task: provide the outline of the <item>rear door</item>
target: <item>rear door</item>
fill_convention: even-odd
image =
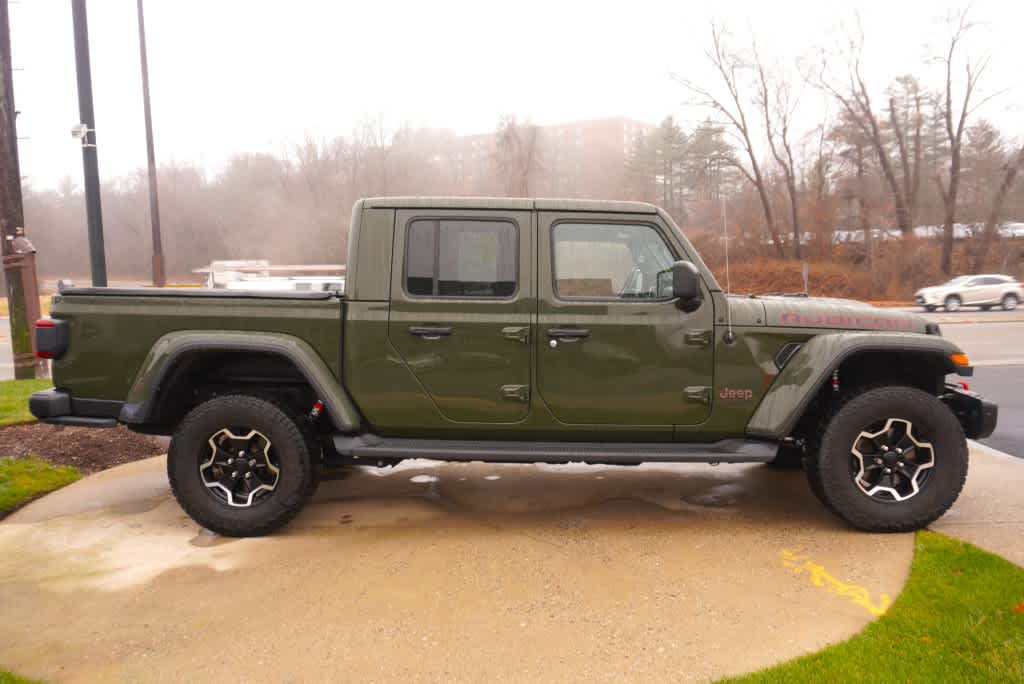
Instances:
[[[1006,280],[998,276],[987,276],[982,278],[983,284],[983,298],[979,303],[993,304],[997,304],[1001,302],[1002,297],[1006,284]]]
[[[675,260],[686,258],[659,216],[542,212],[538,214],[539,271],[538,286],[537,369],[539,396],[561,422],[572,424],[665,425],[693,425],[704,421],[710,413],[714,363],[713,338],[713,304],[705,287],[703,304],[694,313],[683,312],[671,297],[671,278],[662,278]]]
[[[521,421],[528,413],[531,388],[530,328],[535,309],[532,270],[533,227],[532,212],[487,210],[401,210],[396,213],[395,247],[393,254],[391,300],[388,329],[389,340],[445,419],[463,423],[504,423]]]
[[[986,293],[987,288],[985,284],[985,278],[979,277],[975,277],[966,283],[963,289],[962,303],[967,304],[977,304],[985,302],[987,298]]]

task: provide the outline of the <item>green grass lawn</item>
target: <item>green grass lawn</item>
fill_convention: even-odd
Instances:
[[[38,680],[32,680],[20,677],[10,672],[0,670],[0,684],[38,684]]]
[[[751,683],[802,682],[1024,682],[1024,570],[999,557],[962,542],[926,530],[917,534],[915,554],[908,583],[887,613],[851,639],[808,656],[740,678],[723,681]]]
[[[74,482],[82,476],[76,468],[69,466],[54,466],[38,458],[0,458],[0,517],[34,497]]]
[[[52,380],[48,379],[33,380],[12,380],[0,381],[0,427],[18,423],[29,422],[35,420],[28,410],[28,397],[33,392],[52,387]]]

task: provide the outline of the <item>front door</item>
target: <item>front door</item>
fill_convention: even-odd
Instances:
[[[540,212],[538,230],[539,253],[537,354],[539,395],[558,420],[571,424],[690,425],[702,422],[709,415],[713,382],[713,306],[707,289],[700,309],[686,314],[671,297],[670,278],[664,278],[674,261],[687,258],[659,217]]]
[[[406,211],[397,211],[388,335],[391,343],[445,419],[461,423],[503,423],[520,421],[528,415],[531,389],[530,328],[535,308],[532,271],[533,223],[530,211]]]

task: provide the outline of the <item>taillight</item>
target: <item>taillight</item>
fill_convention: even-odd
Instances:
[[[68,333],[67,322],[59,319],[44,318],[36,321],[35,325],[36,357],[44,359],[50,359],[59,358],[66,349],[68,341]]]

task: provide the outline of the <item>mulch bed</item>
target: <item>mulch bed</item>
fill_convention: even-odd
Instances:
[[[107,429],[101,429],[31,423],[0,428],[0,457],[13,457],[17,458],[33,455],[55,465],[71,465],[86,474],[166,453],[165,440],[132,432],[123,426]]]

